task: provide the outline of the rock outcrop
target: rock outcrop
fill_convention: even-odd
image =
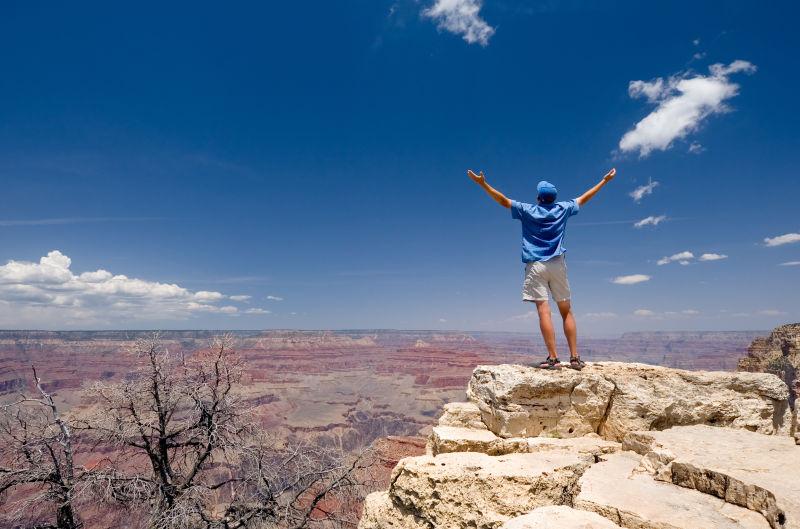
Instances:
[[[477,430],[487,430],[486,426],[482,420],[480,411],[475,403],[469,402],[455,402],[446,404],[445,403],[443,412],[438,421],[438,425],[445,426],[469,428]]]
[[[748,354],[738,362],[738,370],[748,372],[763,372],[775,374],[789,386],[789,403],[793,411],[794,433],[796,443],[800,445],[800,429],[797,425],[798,412],[796,402],[797,397],[800,393],[800,323],[795,323],[776,327],[769,336],[756,338],[748,349]]]
[[[595,455],[614,452],[619,449],[620,443],[605,440],[596,435],[588,435],[584,437],[566,439],[543,437],[500,438],[487,429],[479,430],[446,426],[435,426],[432,431],[428,444],[428,451],[434,455],[457,452],[479,452],[491,455],[503,455],[513,453],[532,453],[552,450],[567,449],[580,453]]]
[[[774,529],[783,527],[800,529],[800,450],[791,439],[780,436],[767,436],[740,430],[714,428],[705,426],[675,427],[665,431],[637,432],[629,434],[623,442],[623,449],[633,451],[643,456],[642,467],[655,475],[658,479],[722,498],[728,503],[741,506],[761,513]]]
[[[726,502],[721,502],[713,496],[653,479],[649,474],[635,472],[642,460],[636,453],[621,452],[610,456],[588,469],[579,482],[579,493],[573,502],[576,508],[595,512],[626,528],[645,529],[653,528],[666,529],[732,529],[736,528],[769,529],[768,521],[760,514]]]
[[[393,473],[391,489],[392,500],[402,509],[418,514],[435,527],[449,528],[462,527],[497,527],[509,519],[526,513],[537,507],[564,504],[576,493],[575,486],[579,477],[594,462],[593,458],[564,449],[535,453],[509,454],[495,457],[476,452],[442,454],[438,456],[424,456],[406,459],[400,462]]]
[[[513,365],[477,366],[469,383],[468,398],[480,408],[483,422],[492,432],[501,437],[538,436],[578,437],[595,432],[606,439],[621,441],[628,432],[638,430],[659,430],[678,425],[706,424],[751,430],[766,434],[790,434],[792,421],[787,386],[776,377],[761,373],[693,372],[639,364],[609,362],[592,364],[582,371],[563,370],[554,377],[550,372]]]
[[[368,495],[359,529],[531,529],[536,528],[639,529],[800,529],[800,449],[789,435],[788,389],[775,375],[754,373],[689,372],[635,364],[592,364],[583,371],[545,371],[510,365],[476,367],[468,391],[470,402],[448,404],[428,440],[427,455],[402,459],[392,473],[389,490]]]

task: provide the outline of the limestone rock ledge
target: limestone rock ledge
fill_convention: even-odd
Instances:
[[[612,529],[800,529],[800,446],[793,444],[786,385],[772,374],[692,372],[634,364],[593,364],[582,372],[564,370],[553,372],[518,366],[480,366],[475,369],[467,392],[471,402],[449,404],[429,436],[427,455],[402,459],[393,472],[389,490],[368,495],[359,529],[498,529],[557,528]]]
[[[438,456],[422,456],[406,459],[400,462],[393,473],[391,489],[392,501],[401,508],[418,515],[436,527],[497,527],[511,518],[527,513],[539,506],[569,504],[576,492],[575,487],[579,477],[594,462],[594,458],[564,449],[535,453],[525,453],[491,456],[476,452],[442,454]]]
[[[565,369],[555,372],[515,365],[478,366],[473,373],[467,393],[470,400],[479,407],[484,425],[499,437],[527,437],[547,435],[562,437],[578,437],[594,432],[609,440],[620,441],[629,431],[660,430],[679,425],[705,424],[745,429],[765,434],[789,435],[792,427],[788,388],[778,377],[766,373],[694,372],[633,363],[591,363],[581,372]]]
[[[662,529],[770,529],[767,520],[760,514],[726,502],[720,502],[717,498],[697,491],[654,480],[649,474],[635,472],[642,459],[632,452],[619,452],[592,466],[581,478],[579,484],[580,491],[574,502],[576,508],[595,512],[626,528],[641,529],[657,528]]]
[[[566,439],[541,437],[500,438],[487,429],[479,430],[446,426],[436,426],[432,430],[428,443],[428,452],[433,455],[457,452],[479,452],[490,455],[502,455],[514,453],[529,453],[568,449],[578,453],[596,455],[614,452],[620,449],[620,443],[605,440],[595,435]]]
[[[641,467],[662,480],[724,499],[728,503],[738,505],[761,513],[773,528],[800,529],[800,450],[790,438],[761,435],[745,431],[701,426],[691,426],[651,432],[635,432],[626,436],[622,447],[642,455]]]

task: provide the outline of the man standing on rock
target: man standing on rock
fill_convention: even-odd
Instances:
[[[478,175],[468,169],[468,176],[485,190],[488,195],[505,208],[510,208],[512,218],[520,220],[522,225],[522,261],[526,264],[522,295],[524,301],[535,302],[537,309],[541,332],[548,350],[548,357],[537,366],[544,369],[557,369],[561,367],[556,350],[555,336],[549,303],[549,294],[554,298],[563,320],[563,327],[570,351],[570,367],[579,371],[585,365],[577,352],[577,329],[570,301],[570,291],[564,254],[563,240],[567,221],[607,183],[614,178],[616,171],[613,167],[598,183],[578,198],[566,201],[556,202],[557,191],[554,185],[546,181],[539,182],[537,189],[537,204],[529,204],[511,200],[488,184],[482,171]]]

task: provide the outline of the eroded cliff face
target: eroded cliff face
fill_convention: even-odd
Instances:
[[[765,372],[774,374],[784,381],[790,389],[789,403],[794,409],[797,396],[800,392],[800,323],[795,323],[776,327],[768,337],[756,338],[748,349],[748,354],[738,362],[738,370],[749,372]]]
[[[359,529],[490,529],[563,528],[702,529],[707,528],[800,529],[800,447],[793,442],[786,384],[770,373],[690,372],[638,364],[596,363],[579,372],[569,370],[547,371],[516,365],[477,366],[469,383],[468,402],[448,404],[429,438],[426,455],[402,459],[393,471],[388,491],[372,493],[366,501]]]

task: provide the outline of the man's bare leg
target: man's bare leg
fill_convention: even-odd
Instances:
[[[554,359],[557,358],[557,353],[554,329],[551,317],[551,313],[550,306],[548,301],[535,301],[537,308],[541,333],[548,351],[549,357]]]
[[[577,329],[575,319],[571,309],[571,304],[569,300],[557,302],[558,307],[563,320],[563,328],[565,336],[567,340],[570,352],[570,357],[574,358],[578,357],[577,346]]]

